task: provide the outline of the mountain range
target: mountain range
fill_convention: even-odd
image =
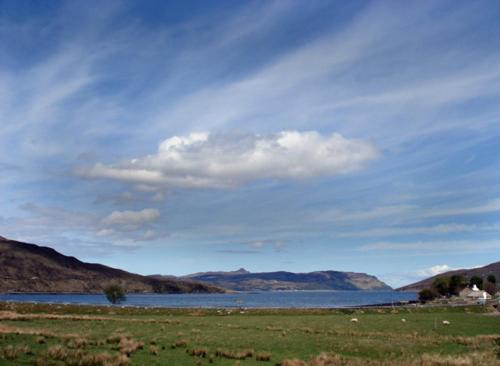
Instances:
[[[180,277],[156,275],[145,276],[124,271],[99,264],[85,263],[73,257],[64,255],[51,248],[7,239],[0,236],[0,292],[32,292],[101,293],[106,285],[116,282],[120,282],[128,293],[188,293],[192,292],[219,293],[227,290],[242,291],[293,290],[392,290],[389,286],[372,276],[362,273],[331,271],[320,271],[308,273],[275,272],[251,273],[243,269],[231,272],[202,272]]]
[[[238,291],[253,291],[257,290],[262,291],[295,290],[362,290],[366,291],[383,290],[392,290],[392,288],[375,277],[364,273],[333,271],[318,271],[307,273],[296,273],[281,271],[274,272],[252,273],[242,268],[238,270],[230,272],[211,272],[197,273],[183,277],[184,278],[208,283],[231,290]]]
[[[462,269],[454,270],[442,273],[423,280],[418,282],[407,285],[397,289],[397,290],[402,291],[418,291],[424,288],[430,288],[435,279],[445,277],[449,277],[453,275],[461,275],[468,279],[474,276],[478,276],[484,279],[489,275],[494,275],[500,282],[500,262],[496,262],[485,266],[469,269]]]
[[[72,257],[63,255],[51,248],[10,240],[0,236],[0,292],[60,292],[83,293],[101,293],[106,285],[117,282],[121,284],[128,293],[210,293],[225,292],[221,288],[187,279],[169,278],[159,279],[132,273],[98,264],[86,263]]]

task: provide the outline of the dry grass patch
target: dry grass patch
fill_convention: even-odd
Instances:
[[[143,349],[144,345],[144,343],[133,339],[128,337],[122,337],[119,342],[118,346],[120,353],[125,354],[128,356],[135,352],[139,349]]]
[[[183,338],[183,339],[178,340],[173,343],[171,347],[171,348],[175,349],[175,348],[179,347],[183,348],[188,346],[189,342],[188,340]]]
[[[193,348],[195,349],[187,350],[191,356],[198,357],[206,358],[207,357],[209,352],[207,348]]]
[[[41,329],[27,328],[15,327],[4,324],[0,324],[0,334],[17,334],[36,335],[43,336],[48,338],[52,338],[55,337],[55,333],[45,330]]]
[[[159,355],[159,351],[158,347],[154,346],[156,345],[151,345],[149,348],[149,353],[152,355],[157,356]]]
[[[244,360],[244,359],[253,357],[254,352],[253,349],[248,349],[237,351],[227,350],[221,349],[217,349],[215,353],[216,358],[217,357],[229,359]]]
[[[30,348],[26,345],[18,346],[6,345],[8,346],[4,347],[0,355],[3,358],[7,360],[14,360],[21,354],[29,354],[31,353]]]
[[[259,361],[270,361],[271,359],[271,354],[267,352],[260,352],[256,354],[256,360]]]
[[[34,366],[49,366],[54,365],[53,360],[61,361],[66,366],[130,366],[130,359],[125,355],[121,354],[111,355],[105,352],[97,354],[86,353],[81,350],[67,350],[58,345],[59,346],[50,347],[45,355],[43,355],[35,361]]]
[[[374,360],[355,358],[348,358],[333,354],[323,353],[307,362],[297,359],[291,359],[281,362],[279,366],[369,366],[458,366],[479,366],[492,365],[490,366],[500,365],[500,360],[491,352],[475,352],[460,356],[454,356],[434,354],[425,354],[416,359]]]
[[[83,349],[90,343],[86,338],[78,337],[79,338],[69,339],[66,343],[68,348],[73,349]]]
[[[493,353],[479,352],[474,352],[461,356],[449,356],[430,354],[425,354],[421,357],[420,362],[417,366],[471,366],[496,365],[500,365],[500,360]]]

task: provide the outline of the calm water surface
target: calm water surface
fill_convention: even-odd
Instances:
[[[390,303],[394,302],[416,300],[418,296],[413,292],[398,292],[392,291],[370,292],[346,291],[301,291],[299,292],[246,292],[234,294],[129,294],[126,301],[122,305],[129,306],[183,308],[187,307],[194,308],[244,307],[251,308],[320,308],[343,307]],[[75,304],[108,305],[107,299],[102,295],[82,294],[0,294],[0,301],[34,302],[41,303]]]

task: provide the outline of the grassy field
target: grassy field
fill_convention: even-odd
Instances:
[[[453,308],[330,310],[231,310],[157,309],[142,309],[113,307],[67,306],[0,303],[0,365],[77,365],[81,366],[172,365],[273,365],[282,364],[287,366],[312,365],[500,365],[500,317],[486,314],[487,310],[481,307]]]

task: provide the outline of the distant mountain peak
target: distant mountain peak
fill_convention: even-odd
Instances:
[[[246,270],[246,269],[242,267],[243,268],[240,268],[232,273],[236,273],[235,274],[237,273],[244,274],[248,274],[252,273]]]
[[[10,240],[2,236],[0,236],[0,241],[7,241]]]
[[[244,275],[252,274],[244,268],[239,268],[238,270],[234,271],[215,271],[201,272],[193,273],[182,277],[189,278],[190,278],[202,276],[214,276],[214,275],[219,276],[223,276]]]

